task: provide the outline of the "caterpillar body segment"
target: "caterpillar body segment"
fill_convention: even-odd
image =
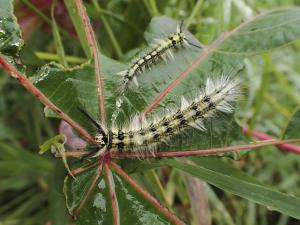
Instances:
[[[122,76],[122,81],[120,87],[120,93],[124,93],[130,85],[132,81],[137,85],[138,85],[137,77],[146,69],[150,69],[154,64],[159,62],[163,60],[163,61],[167,62],[167,58],[174,58],[173,54],[173,50],[181,48],[183,46],[187,46],[187,47],[191,45],[200,48],[203,46],[198,46],[190,42],[187,35],[183,30],[183,25],[181,22],[181,25],[177,27],[177,31],[164,39],[156,39],[154,45],[153,43],[151,49],[147,50],[136,59],[130,64],[128,69],[117,73]]]
[[[197,96],[190,101],[187,100],[183,97],[181,97],[181,106],[177,108],[169,110],[169,112],[160,117],[148,121],[144,119],[140,122],[137,120],[126,128],[121,128],[101,129],[106,132],[101,132],[95,136],[95,141],[99,146],[99,151],[97,155],[101,154],[105,151],[115,152],[122,151],[136,151],[141,152],[141,156],[144,151],[154,151],[159,143],[167,142],[174,134],[184,133],[188,127],[193,127],[203,132],[205,132],[204,121],[211,117],[219,111],[226,113],[230,113],[234,110],[232,105],[240,94],[238,86],[239,82],[235,80],[231,80],[227,77],[224,77],[216,81],[207,80],[205,88],[199,92]]]

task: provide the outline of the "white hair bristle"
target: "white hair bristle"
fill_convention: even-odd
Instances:
[[[189,101],[182,97],[180,107],[165,110],[166,114],[150,120],[134,118],[131,123],[127,128],[113,128],[109,131],[107,149],[112,152],[121,151],[135,151],[139,152],[150,151],[155,151],[158,144],[166,142],[175,134],[184,133],[189,126],[204,132],[206,130],[204,126],[204,121],[211,117],[219,111],[226,113],[232,113],[234,109],[234,104],[240,94],[239,85],[239,81],[224,76],[217,80],[207,79],[205,87],[199,94]]]

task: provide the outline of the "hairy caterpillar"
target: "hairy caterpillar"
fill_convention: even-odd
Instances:
[[[166,62],[166,56],[173,58],[172,50],[181,47],[185,45],[187,46],[191,45],[201,49],[202,47],[190,42],[186,34],[183,29],[183,22],[181,22],[180,26],[177,27],[177,31],[166,38],[167,39],[157,40],[158,43],[151,49],[147,51],[135,60],[130,64],[128,69],[120,72],[117,74],[122,75],[121,92],[122,94],[126,90],[132,81],[138,86],[137,76],[145,70],[143,69],[150,68],[155,63],[162,59]]]
[[[98,123],[85,113],[97,128],[98,132],[95,136],[95,141],[98,145],[98,151],[95,156],[100,155],[107,151],[138,151],[155,150],[156,145],[166,141],[174,135],[185,131],[190,126],[205,132],[203,121],[212,116],[218,111],[229,113],[233,111],[233,107],[231,103],[234,103],[239,95],[238,80],[230,80],[229,77],[224,77],[216,81],[207,80],[205,88],[191,101],[187,101],[183,96],[181,100],[181,106],[160,118],[147,123],[145,119],[141,122],[136,122],[127,128],[123,129],[114,128],[110,129],[105,129]]]

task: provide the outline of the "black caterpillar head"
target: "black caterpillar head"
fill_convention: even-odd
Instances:
[[[99,147],[101,149],[107,145],[108,141],[107,139],[107,135],[104,133],[98,133],[94,136],[94,140]]]
[[[108,136],[102,127],[100,123],[99,123],[90,116],[87,112],[80,108],[78,108],[81,113],[88,119],[95,128],[97,128],[97,133],[94,137],[95,144],[96,143],[99,147],[99,149],[101,149],[105,147],[108,143]]]

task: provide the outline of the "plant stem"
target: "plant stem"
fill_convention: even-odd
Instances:
[[[118,58],[121,58],[123,55],[123,53],[119,44],[116,38],[114,33],[109,24],[107,19],[106,18],[102,13],[100,5],[98,1],[96,0],[92,0],[92,2],[96,10],[100,15],[100,18],[103,23],[104,26],[107,32],[114,47],[117,54]]]
[[[285,75],[277,71],[274,71],[274,74],[277,80],[280,84],[282,88],[282,90],[284,90],[299,106],[300,104],[300,98],[296,91],[293,88],[288,82]]]
[[[54,0],[52,3],[51,10],[51,17],[52,21],[51,23],[52,31],[56,48],[57,54],[58,54],[60,63],[65,67],[68,68],[68,64],[66,60],[64,47],[63,46],[60,34],[58,28],[58,27],[56,22],[54,12],[55,14],[55,8],[57,1],[58,0]]]
[[[152,111],[161,101],[165,96],[169,93],[186,77],[196,68],[198,67],[201,62],[202,62],[225,41],[230,37],[236,33],[240,28],[257,19],[264,15],[265,14],[261,14],[253,18],[242,23],[230,32],[226,32],[224,33],[207,48],[203,51],[201,55],[195,60],[178,76],[155,98],[153,102],[149,105],[140,113],[139,118],[141,118]]]
[[[187,20],[185,26],[187,30],[188,28],[191,24],[197,13],[199,12],[203,1],[202,0],[198,0],[196,4],[193,9],[192,13],[191,14]]]
[[[39,58],[44,60],[53,61],[59,61],[59,56],[56,54],[52,53],[42,52],[37,51],[33,53]],[[86,59],[74,56],[65,56],[65,60],[70,63],[75,63],[73,64],[79,63],[83,63],[87,60]]]
[[[200,156],[224,153],[229,152],[234,152],[243,150],[247,150],[260,148],[273,145],[281,145],[285,144],[290,143],[300,142],[300,138],[295,139],[279,140],[261,142],[261,143],[252,144],[244,145],[229,146],[227,147],[215,148],[199,150],[189,150],[177,151],[159,152],[151,153],[147,152],[143,152],[143,158],[152,158],[173,157],[195,156],[194,155]],[[136,158],[140,156],[140,153],[134,152],[118,152],[114,153],[111,153],[111,157],[114,158]]]
[[[158,16],[159,14],[159,13],[156,2],[155,0],[149,0],[150,5],[152,13],[152,16]]]
[[[292,116],[292,113],[287,109],[280,104],[273,96],[266,92],[265,92],[263,97],[268,101],[270,105],[272,105],[274,109],[281,113],[284,117],[289,118]]]
[[[75,0],[75,3],[81,17],[83,24],[84,22],[84,27],[87,38],[90,48],[91,48],[95,63],[95,72],[97,83],[98,89],[97,87],[98,93],[98,101],[100,120],[105,127],[106,127],[106,119],[105,106],[105,102],[103,92],[103,88],[101,75],[100,58],[100,51],[98,47],[95,35],[91,25],[90,22],[89,18],[86,12],[86,10],[83,4],[82,0]]]
[[[289,144],[283,143],[285,144],[280,144],[276,146],[279,148],[279,149],[292,152],[296,154],[300,154],[300,147],[295,145]],[[251,135],[255,138],[259,140],[271,140],[275,138],[271,136],[262,132],[253,130],[255,131],[252,131]],[[243,132],[247,134],[250,134],[250,132],[248,128],[247,127],[243,127]]]
[[[30,1],[26,0],[21,0],[25,5],[40,17],[46,22],[51,25],[51,20],[33,4]]]
[[[259,112],[260,112],[263,101],[263,97],[267,90],[268,85],[270,77],[271,69],[271,59],[269,54],[265,54],[263,58],[264,58],[265,63],[265,67],[264,71],[265,71],[262,76],[262,78],[260,86],[256,94],[255,101],[253,108],[253,114],[250,121],[249,129],[252,130],[253,130],[257,121],[257,119]]]
[[[50,20],[47,15],[46,15],[42,12],[33,4],[30,1],[26,0],[21,0],[23,3],[24,4],[31,10],[35,13],[42,19],[47,23],[50,25],[52,24],[51,22],[51,18]],[[60,27],[57,28],[66,36],[70,36],[68,32],[64,29]]]
[[[120,225],[120,217],[118,203],[116,194],[115,190],[115,186],[113,182],[113,177],[110,169],[107,164],[106,162],[104,166],[104,167],[108,184],[110,196],[112,208],[113,213],[113,217],[114,225]]]
[[[55,112],[64,120],[71,126],[83,137],[87,140],[93,143],[94,141],[93,137],[84,129],[76,122],[73,120],[66,114],[53,103],[37,88],[29,81],[25,75],[20,72],[12,65],[7,61],[4,55],[0,54],[0,63],[4,68],[5,69],[10,72],[11,76],[12,76],[17,79],[22,86],[30,93],[36,97],[37,97],[40,102],[51,109]]]
[[[95,175],[89,188],[83,199],[80,203],[78,208],[72,213],[72,215],[75,219],[78,216],[86,201],[90,195],[96,185],[97,180],[99,179],[103,168],[103,163],[104,163],[102,159],[100,159],[98,163],[99,163],[99,167],[97,169],[95,173]]]
[[[162,206],[161,206],[159,202],[148,193],[141,187],[124,171],[116,164],[114,162],[110,161],[110,165],[115,171],[117,173],[124,179],[136,190],[141,194],[143,195],[145,199],[146,199],[150,202],[161,212],[167,217],[174,223],[177,225],[184,225],[184,223]]]

